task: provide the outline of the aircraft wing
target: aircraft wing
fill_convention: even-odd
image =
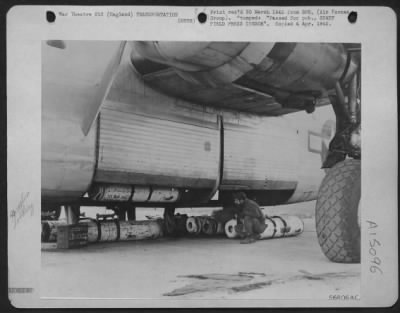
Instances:
[[[348,51],[349,47],[342,44],[330,43],[278,43],[234,42],[154,42],[129,42],[132,48],[131,61],[146,84],[168,95],[199,104],[269,116],[277,116],[301,110],[329,104],[328,93],[335,88],[336,82],[350,75],[357,66]]]
[[[106,46],[99,43],[87,44],[56,41],[50,41],[46,44],[53,48],[45,50],[44,58],[53,61],[43,70],[54,72],[48,83],[53,85],[59,84],[49,89],[54,97],[45,102],[52,103],[59,102],[59,94],[67,93],[64,80],[69,79],[67,86],[73,89],[75,100],[67,105],[79,121],[83,134],[87,135],[104,102],[112,90],[118,77],[117,72],[121,70],[121,63],[123,55],[128,58],[130,70],[140,77],[139,85],[144,84],[175,99],[225,110],[245,112],[266,116],[277,116],[301,110],[313,111],[315,107],[329,104],[328,95],[338,81],[345,82],[351,77],[358,67],[358,60],[351,51],[357,50],[357,46],[334,43],[224,42],[182,42],[160,41],[113,42]],[[129,88],[128,93],[139,87],[123,82]]]

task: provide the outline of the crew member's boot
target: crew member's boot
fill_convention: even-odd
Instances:
[[[254,243],[256,241],[256,237],[255,239],[254,235],[250,235],[246,236],[243,240],[240,241],[241,244],[247,244]]]
[[[255,240],[260,240],[261,238],[261,234],[255,234],[254,237]]]

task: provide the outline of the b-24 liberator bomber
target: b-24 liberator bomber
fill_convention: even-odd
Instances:
[[[69,222],[77,222],[81,206],[105,206],[112,209],[122,218],[135,219],[135,207],[165,207],[164,220],[167,231],[174,232],[173,214],[177,207],[229,206],[233,192],[242,191],[263,206],[316,200],[316,222],[318,238],[323,252],[332,262],[360,262],[360,230],[358,215],[361,190],[360,170],[361,148],[361,82],[361,48],[360,44],[324,43],[267,42],[78,41],[48,40],[42,44],[42,212],[56,212],[65,206]]]

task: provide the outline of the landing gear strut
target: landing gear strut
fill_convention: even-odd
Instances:
[[[107,208],[113,210],[116,215],[117,215],[119,220],[121,221],[125,221],[127,220],[132,221],[130,220],[135,221],[136,219],[136,207],[132,206],[128,206],[120,205],[122,206],[118,206],[109,208]]]
[[[361,159],[361,111],[360,92],[356,86],[360,84],[359,79],[357,74],[356,73],[344,89],[338,81],[335,88],[336,94],[329,97],[336,115],[336,133],[329,146],[329,152],[327,157],[323,164],[323,168],[330,168],[342,161],[348,156],[354,159]]]
[[[136,207],[128,207],[127,210],[127,216],[128,220],[136,220]]]
[[[68,205],[64,207],[66,216],[67,224],[74,224],[78,223],[80,215],[80,206],[78,205]]]
[[[335,94],[329,97],[336,115],[336,133],[329,146],[329,151],[322,168],[327,168],[327,173],[321,184],[318,194],[316,208],[316,226],[318,239],[322,250],[328,259],[334,262],[347,263],[360,263],[360,225],[358,220],[359,212],[359,205],[361,194],[361,119],[360,76],[356,71],[347,84],[343,85],[338,81],[335,88]]]
[[[176,234],[176,223],[174,217],[175,211],[175,207],[165,207],[164,210],[164,230],[166,235],[168,235],[172,236]]]

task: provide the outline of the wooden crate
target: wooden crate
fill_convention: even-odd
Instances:
[[[59,225],[57,228],[57,249],[64,249],[77,248],[82,247],[87,245],[88,241],[88,224],[73,224],[69,225]]]

